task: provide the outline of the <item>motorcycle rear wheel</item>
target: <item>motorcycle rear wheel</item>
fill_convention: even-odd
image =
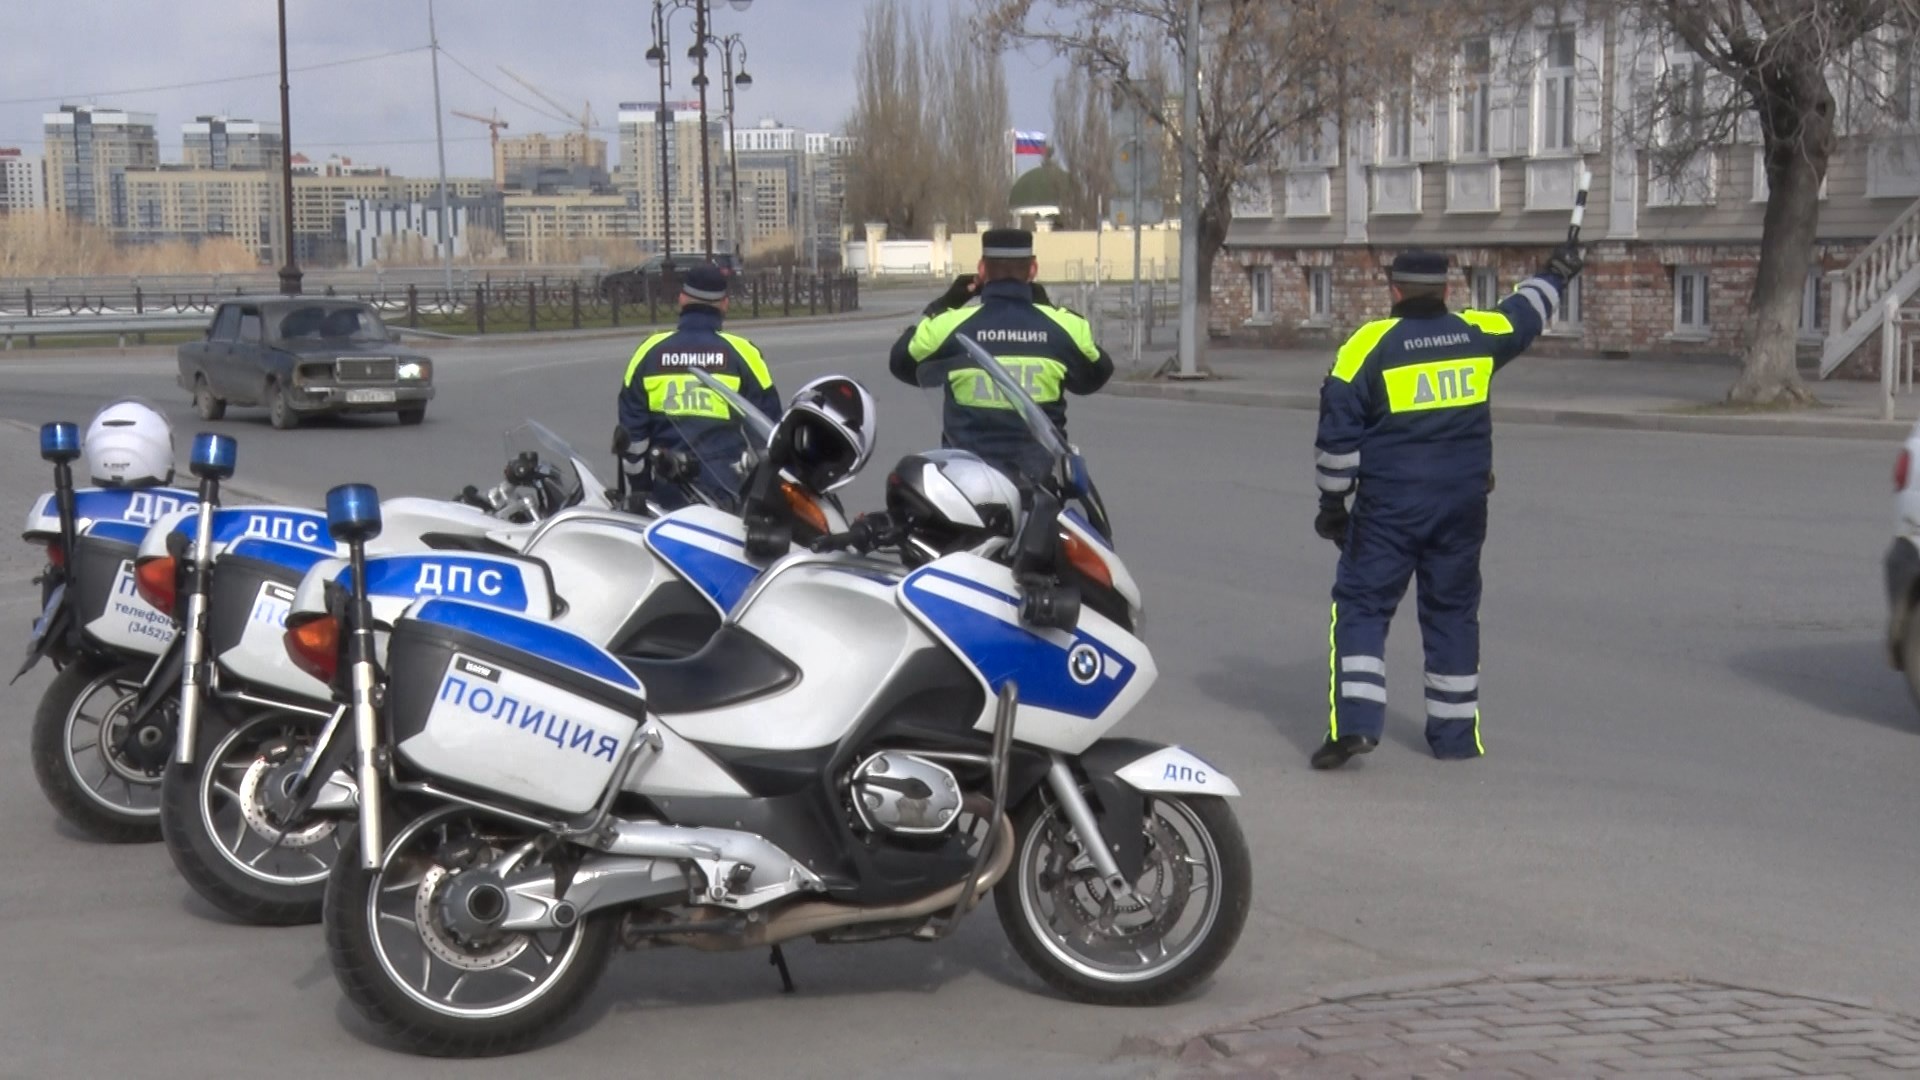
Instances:
[[[203,720],[193,766],[171,765],[162,785],[161,825],[168,851],[180,873],[200,896],[240,921],[256,925],[304,925],[320,921],[329,873],[341,852],[342,822],[315,819],[278,837],[284,823],[274,816],[267,785],[282,782],[309,750],[320,721],[262,710],[230,728]]]
[[[1225,961],[1243,930],[1251,899],[1251,860],[1242,832],[1224,799],[1156,794],[1146,800],[1146,857],[1131,899],[1114,898],[1090,864],[1062,810],[1050,800],[1034,799],[1017,814],[1014,864],[994,889],[995,911],[1017,955],[1052,987],[1081,1003],[1146,1007],[1174,1000],[1203,982]]]
[[[84,656],[60,671],[47,688],[37,709],[30,741],[36,777],[45,796],[61,816],[96,840],[113,843],[149,843],[160,839],[159,806],[160,771],[127,759],[119,743],[151,662],[117,662],[100,656]],[[154,751],[164,756],[167,747]]]
[[[412,1053],[440,1057],[478,1057],[511,1054],[527,1050],[564,1023],[594,986],[615,948],[618,913],[598,912],[565,931],[498,935],[491,939],[463,939],[436,916],[438,893],[473,862],[476,850],[492,857],[531,836],[524,828],[460,806],[442,806],[421,814],[392,836],[380,868],[366,871],[360,864],[356,831],[348,831],[328,883],[324,917],[329,957],[342,990],[360,1014]],[[478,985],[462,998],[469,979]]]

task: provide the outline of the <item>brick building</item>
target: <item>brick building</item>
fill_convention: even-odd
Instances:
[[[1235,221],[1214,267],[1211,330],[1243,341],[1302,342],[1337,339],[1387,308],[1385,262],[1411,246],[1443,251],[1451,257],[1453,306],[1489,306],[1537,267],[1565,234],[1580,169],[1592,174],[1584,228],[1588,266],[1541,347],[1613,353],[1732,352],[1738,348],[1755,273],[1767,191],[1756,126],[1745,121],[1724,142],[1696,152],[1680,169],[1663,166],[1634,130],[1681,141],[1732,87],[1693,58],[1639,27],[1611,21],[1580,25],[1544,23],[1514,38],[1471,37],[1458,47],[1450,88],[1436,93],[1409,87],[1343,130],[1333,125],[1288,147],[1278,167],[1239,194]],[[1920,190],[1920,139],[1893,92],[1915,86],[1907,56],[1860,68],[1881,72],[1878,86],[1848,68],[1833,73],[1843,138],[1829,170],[1800,322],[1802,345],[1832,368],[1874,334],[1880,299],[1893,292],[1904,302],[1919,284],[1920,248],[1902,255],[1893,273],[1869,273],[1861,252],[1917,247],[1904,242]],[[1651,86],[1693,85],[1697,113],[1653,112]]]

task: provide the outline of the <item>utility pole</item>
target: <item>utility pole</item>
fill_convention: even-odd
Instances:
[[[278,33],[279,37],[281,134],[283,142],[282,163],[283,197],[283,240],[285,248],[285,262],[278,273],[283,295],[301,295],[302,272],[297,265],[292,170],[292,143],[290,129],[290,117],[285,0],[278,0]]]
[[[659,70],[659,98],[656,119],[659,147],[660,192],[663,228],[663,257],[669,259],[673,253],[671,199],[669,179],[669,129],[671,114],[668,102],[668,86],[670,78],[670,63],[668,31],[668,15],[661,0],[654,0],[654,43],[647,53],[647,57]]]
[[[1133,237],[1133,266],[1131,288],[1131,360],[1136,369],[1141,365],[1144,342],[1144,313],[1142,293],[1142,229],[1141,222],[1144,163],[1143,117],[1144,109],[1134,102],[1133,113],[1133,146],[1130,156],[1132,164],[1132,201],[1131,222]]]
[[[695,43],[688,54],[696,60],[697,70],[694,82],[699,91],[700,130],[699,135],[703,219],[704,253],[709,263],[713,256],[713,212],[708,121],[708,97],[705,67],[707,54],[706,43],[708,39],[708,12],[706,0],[695,0]]]
[[[448,190],[446,173],[443,122],[438,71],[438,49],[433,0],[427,0],[429,20],[431,65],[434,91],[434,108],[438,162],[439,196],[438,225],[438,239],[441,252],[446,303],[451,304],[454,296],[452,264],[452,239],[449,231]]]
[[[1199,268],[1200,194],[1198,153],[1199,103],[1200,0],[1188,0],[1187,22],[1183,53],[1182,129],[1180,133],[1182,156],[1181,200],[1181,307],[1177,378],[1198,378],[1197,361],[1199,347],[1198,286]]]

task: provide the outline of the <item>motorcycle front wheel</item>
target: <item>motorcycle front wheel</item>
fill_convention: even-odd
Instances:
[[[198,894],[232,917],[253,925],[302,925],[320,921],[328,876],[341,851],[341,822],[314,817],[289,827],[283,811],[292,800],[287,788],[310,750],[321,721],[264,710],[246,717],[233,728],[202,721],[194,765],[171,765],[162,785],[161,824],[167,847],[177,869]]]
[[[1115,896],[1092,865],[1064,812],[1049,799],[1034,799],[1017,815],[1015,861],[994,891],[996,913],[1018,956],[1051,986],[1079,1002],[1104,1005],[1157,1005],[1176,999],[1209,977],[1226,959],[1241,934],[1251,903],[1251,861],[1244,837],[1226,802],[1218,797],[1149,795],[1142,823],[1146,841],[1142,871],[1128,897]]]
[[[61,670],[49,685],[37,709],[31,740],[35,775],[47,799],[65,819],[97,840],[114,843],[146,843],[160,839],[159,809],[161,776],[171,748],[166,746],[139,747],[135,758],[125,745],[128,723],[151,662],[123,662],[87,655]]]
[[[393,836],[378,869],[362,869],[354,830],[343,837],[345,851],[329,878],[324,917],[329,956],[342,991],[364,1017],[411,1052],[436,1057],[483,1057],[523,1052],[561,1025],[591,990],[613,952],[618,915],[610,911],[588,916],[567,930],[536,933],[471,933],[457,925],[458,905],[449,902],[449,892],[464,874],[474,874],[532,837],[527,829],[466,807],[437,807],[413,819]]]

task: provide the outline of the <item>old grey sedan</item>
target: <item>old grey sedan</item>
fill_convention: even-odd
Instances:
[[[203,340],[183,344],[177,349],[178,385],[191,392],[198,416],[206,420],[220,420],[229,404],[266,406],[274,428],[294,428],[305,415],[394,412],[403,426],[421,423],[433,394],[431,359],[398,346],[398,335],[386,328],[374,306],[360,301],[325,298],[240,296],[220,304]]]

